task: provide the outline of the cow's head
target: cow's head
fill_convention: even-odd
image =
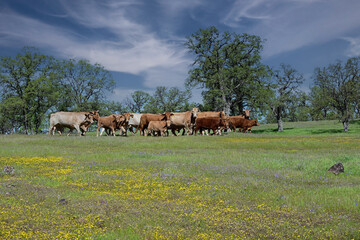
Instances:
[[[243,110],[243,114],[245,117],[245,118],[249,119],[250,115],[250,111],[252,110]]]
[[[222,117],[221,120],[221,122],[225,129],[228,129],[230,125],[230,117],[226,116],[227,117]]]
[[[259,126],[259,123],[257,119],[254,119],[253,122],[253,126]]]
[[[123,124],[126,120],[124,115],[118,115],[112,114],[114,115],[110,115],[113,117],[113,121],[116,122],[116,125],[119,126]]]
[[[219,115],[221,116],[219,117],[223,119],[227,116],[226,115],[224,111],[221,111]]]
[[[167,127],[170,127],[171,123],[171,120],[170,119],[172,115],[173,117],[174,113],[170,112],[166,112],[162,114],[163,118],[162,117],[161,121],[166,121],[167,125]]]
[[[195,118],[197,117],[197,113],[201,111],[197,108],[193,108],[191,112],[192,113],[192,117]]]
[[[88,114],[92,115],[94,120],[97,121],[98,121],[99,117],[100,119],[99,110],[96,111],[90,112]]]
[[[130,118],[135,116],[131,113],[124,113],[123,115],[125,118],[125,122],[129,122]]]
[[[93,114],[89,113],[85,113],[85,122],[93,123],[94,119],[95,119]]]

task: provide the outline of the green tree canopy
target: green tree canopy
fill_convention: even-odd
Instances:
[[[349,122],[354,116],[355,111],[360,102],[360,57],[355,57],[353,58],[349,58],[345,64],[340,61],[334,64],[331,64],[323,68],[316,68],[314,75],[314,88],[311,90],[320,94],[321,98],[326,100],[325,102],[321,101],[313,101],[313,104],[320,105],[323,110],[330,108],[337,113],[343,124],[344,130],[346,133],[349,128]]]
[[[187,111],[191,106],[189,103],[189,99],[191,98],[191,94],[189,90],[183,91],[176,87],[168,88],[162,86],[157,87],[155,92],[148,102],[144,108],[144,112],[153,113],[171,112],[182,111]]]
[[[205,89],[203,92],[204,104],[205,108],[212,108],[212,110],[223,110],[228,114],[232,113],[235,114],[241,113],[244,107],[249,105],[265,85],[261,80],[268,74],[267,67],[260,63],[261,58],[260,53],[262,49],[262,40],[258,36],[246,34],[239,34],[226,32],[222,34],[215,27],[211,27],[206,29],[200,29],[199,31],[187,38],[186,46],[195,56],[186,84],[191,87],[199,86]]]
[[[61,101],[58,106],[59,111],[60,110],[85,111],[94,110],[99,107],[101,102],[105,100],[106,92],[112,92],[115,84],[109,71],[105,70],[104,67],[99,64],[92,65],[86,60],[77,60],[71,59],[69,60],[65,60],[61,63],[62,85],[62,94]]]
[[[0,85],[2,89],[1,98],[2,98],[1,107],[2,110],[10,110],[7,114],[8,121],[21,122],[22,131],[27,134],[31,132],[40,132],[41,123],[45,114],[56,102],[60,95],[58,89],[59,84],[58,64],[53,58],[39,53],[35,48],[26,47],[15,57],[2,57],[0,63]],[[10,123],[15,129],[17,124]]]

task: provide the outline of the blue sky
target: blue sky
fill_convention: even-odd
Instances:
[[[188,74],[189,67],[194,58],[183,45],[187,37],[201,28],[215,26],[221,31],[255,34],[266,40],[262,54],[262,62],[276,68],[281,63],[289,64],[305,75],[306,81],[302,87],[306,91],[311,85],[311,77],[315,67],[322,67],[339,60],[345,60],[349,57],[360,56],[360,0],[185,0],[31,0],[0,0],[0,56],[13,56],[25,46],[35,46],[43,53],[60,58],[88,59],[93,63],[99,63],[112,72],[117,85],[113,93],[108,95],[109,100],[121,101],[136,90],[143,90],[152,93],[156,86],[183,87]],[[193,90],[193,101],[201,102],[200,90]]]

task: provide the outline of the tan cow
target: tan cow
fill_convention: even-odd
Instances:
[[[197,114],[197,118],[201,118],[214,117],[220,117],[220,118],[224,116],[226,116],[224,111],[220,111],[222,112],[198,112]]]
[[[163,136],[167,134],[167,130],[170,125],[170,122],[168,121],[150,121],[150,123],[148,125],[147,132],[146,136],[150,136],[148,135],[152,133],[154,137],[155,136],[155,132],[157,136]]]
[[[187,135],[192,134],[193,130],[193,126],[195,125],[195,120],[199,111],[199,109],[198,108],[194,108],[190,111],[178,113],[174,113],[170,118],[171,124],[170,128],[173,134],[173,135],[177,136],[176,135],[175,131],[180,131],[181,129],[185,129],[183,132],[183,136],[186,130]]]
[[[76,129],[79,135],[85,135],[85,133],[90,126],[93,121],[94,121],[94,117],[98,116],[98,111],[93,111],[95,112],[57,112],[50,115],[50,124],[49,133],[47,134],[51,135],[51,131],[53,136],[54,135],[56,130],[59,130],[58,131],[61,136],[61,132],[65,129],[63,128],[69,128],[70,130],[68,134],[68,135],[73,131],[71,130]]]
[[[169,121],[169,126],[170,124],[170,118],[173,114],[174,113],[166,112],[162,114],[144,114],[142,115],[140,120],[140,124],[138,128],[140,131],[140,135],[145,135],[145,129],[147,129],[150,122],[151,121]]]
[[[125,117],[122,115],[117,115],[113,114],[108,116],[103,117],[95,116],[94,118],[97,122],[97,132],[96,136],[98,137],[100,128],[102,128],[106,130],[109,130],[112,135],[115,136],[116,130],[121,128],[120,123],[125,120]],[[101,132],[100,137],[102,133],[103,132]]]

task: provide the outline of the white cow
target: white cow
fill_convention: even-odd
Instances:
[[[98,111],[94,111],[96,112],[57,112],[50,115],[50,122],[49,135],[50,135],[52,131],[52,135],[54,135],[56,128],[61,136],[61,131],[65,128],[69,128],[70,130],[68,135],[73,131],[71,130],[76,129],[79,135],[84,135],[84,134],[90,126],[91,124],[94,120],[94,116],[98,116]]]
[[[134,135],[137,131],[138,126],[139,128],[141,116],[144,114],[135,113],[131,113],[132,115],[129,120],[128,124],[128,128]],[[133,127],[134,128],[136,129],[134,133]]]

